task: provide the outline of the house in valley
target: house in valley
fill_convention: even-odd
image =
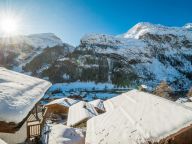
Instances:
[[[87,120],[93,117],[98,115],[97,111],[95,110],[94,106],[86,102],[82,101],[79,102],[71,106],[69,109],[68,117],[67,122],[67,126],[76,127],[86,127],[86,124]]]
[[[104,103],[103,105],[103,100],[99,99],[98,99],[88,102],[93,105],[98,113],[102,113],[105,112]]]
[[[45,105],[46,108],[47,106],[47,111],[48,115],[49,113],[62,114],[60,113],[64,114],[68,114],[69,107],[77,103],[78,101],[79,103],[79,100],[75,100],[70,98],[59,98],[61,99],[57,99],[52,101]]]
[[[110,99],[104,102],[105,107],[107,112],[103,114],[88,120],[87,125],[86,144],[93,144],[97,143],[104,144],[104,143],[139,144],[147,143],[154,144],[163,144],[167,143],[182,144],[191,144],[192,140],[192,109],[185,106],[154,95],[136,90],[132,90]]]
[[[0,67],[0,139],[1,139],[10,144],[17,143],[22,143],[30,139],[35,138],[35,139],[40,137],[41,131],[43,127],[44,119],[47,110],[42,109],[42,111],[37,111],[41,108],[38,108],[38,103],[44,94],[51,85],[52,84],[46,81],[36,78],[15,72]]]
[[[67,120],[69,107],[78,102],[80,101],[78,100],[76,100],[68,98],[59,98],[61,99],[57,99],[52,101],[45,105],[45,108],[47,108],[47,119],[53,122],[59,122],[63,121],[61,122],[66,123]]]

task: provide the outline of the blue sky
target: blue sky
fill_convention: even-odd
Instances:
[[[103,33],[110,34],[114,35],[123,33],[133,26],[137,23],[142,21],[171,26],[182,26],[188,22],[192,22],[192,0],[0,0],[0,9],[10,11],[22,17],[22,27],[21,34],[42,33],[46,32],[50,32],[54,33],[61,38],[65,42],[75,45],[78,45],[80,39],[84,34],[89,33]]]

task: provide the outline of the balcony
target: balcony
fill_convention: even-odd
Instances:
[[[47,111],[46,107],[45,109],[41,108],[38,106],[37,105],[31,113],[27,120],[27,140],[29,143],[33,143],[33,142],[35,143],[40,139],[42,130],[44,125],[45,120],[47,112]]]

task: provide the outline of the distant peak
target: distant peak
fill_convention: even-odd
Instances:
[[[187,24],[183,27],[172,27],[166,26],[159,24],[154,24],[147,22],[140,22],[138,23],[125,33],[122,35],[121,36],[121,37],[128,38],[134,38],[139,39],[140,37],[141,36],[147,33],[159,35],[171,34],[174,35],[186,35],[186,32],[190,32],[187,30],[192,28],[192,23],[189,23]]]
[[[188,23],[184,25],[183,28],[189,29],[192,30],[192,23]]]

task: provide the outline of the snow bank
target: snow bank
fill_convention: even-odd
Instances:
[[[51,85],[51,83],[47,82],[47,81],[32,77],[22,74],[5,69],[0,67],[0,121],[19,123],[20,122],[25,118],[37,102],[42,98],[44,94]]]
[[[157,142],[162,139],[181,130],[181,129],[191,125],[192,123],[192,110],[182,105],[162,98],[154,95],[142,92],[135,90],[133,90],[126,93],[120,95],[114,98],[107,100],[107,105],[111,105],[112,109],[106,109],[110,110],[104,114],[100,115],[89,120],[87,124],[86,143],[129,143],[133,144],[144,143],[149,141],[153,142]]]
[[[85,142],[85,140],[83,132],[81,129],[74,128],[68,127],[64,125],[60,124],[56,124],[58,125],[52,125],[50,129],[51,129],[50,134],[49,132],[49,137],[48,144],[84,144]]]

